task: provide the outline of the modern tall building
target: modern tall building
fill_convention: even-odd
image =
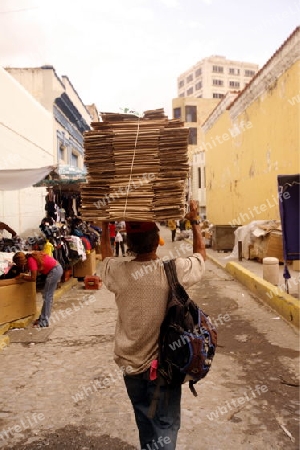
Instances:
[[[178,97],[214,98],[223,98],[228,91],[238,91],[243,90],[246,85],[250,82],[253,77],[259,70],[259,65],[246,62],[227,60],[226,57],[214,55],[201,60],[185,72],[178,77]]]

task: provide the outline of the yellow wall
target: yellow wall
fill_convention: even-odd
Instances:
[[[189,145],[188,150],[189,158],[191,159],[194,152],[200,149],[201,151],[201,143],[203,139],[203,134],[201,126],[210,114],[220,101],[220,99],[208,99],[189,97],[183,97],[179,98],[172,99],[172,106],[173,110],[176,108],[181,108],[181,120],[185,122],[184,126],[189,127],[197,127],[197,145]],[[185,119],[185,106],[197,106],[197,122],[186,122]]]
[[[234,122],[230,118],[230,109],[224,112],[205,135],[206,151],[206,166],[207,182],[206,186],[207,200],[207,218],[215,225],[229,224],[238,219],[240,224],[244,225],[254,220],[262,220],[279,219],[279,214],[277,188],[277,175],[296,174],[300,172],[299,160],[300,150],[299,128],[300,120],[300,100],[299,83],[300,61],[293,65],[270,86],[266,86],[264,93],[241,112]],[[233,137],[233,126],[238,124],[240,132]]]

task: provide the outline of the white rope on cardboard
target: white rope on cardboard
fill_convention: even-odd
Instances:
[[[140,117],[138,117],[138,124],[135,141],[134,150],[131,165],[130,174],[128,183],[127,187],[125,203],[123,215],[124,220],[125,218],[125,216],[127,207],[129,190],[130,190],[130,185],[132,178],[132,174],[133,168],[136,152],[136,148],[139,134],[140,122]]]

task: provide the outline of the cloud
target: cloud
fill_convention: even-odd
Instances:
[[[179,0],[160,0],[161,2],[162,3],[166,6],[170,8],[179,9],[181,8]]]
[[[205,27],[204,23],[203,22],[195,21],[197,20],[193,20],[189,21],[184,25],[191,29],[202,29],[202,31]]]

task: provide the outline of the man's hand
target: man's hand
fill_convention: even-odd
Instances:
[[[194,224],[192,225],[193,239],[193,253],[200,253],[205,261],[206,255],[205,244],[202,238],[200,225]],[[185,218],[188,220],[198,220],[197,202],[191,199],[190,204],[190,209],[189,213],[186,214]]]
[[[20,274],[15,277],[15,278],[18,283],[25,283],[25,281],[23,277],[24,274]]]
[[[197,212],[197,202],[194,200],[190,200],[190,210],[185,216],[186,219],[189,220],[197,220],[198,213]]]

